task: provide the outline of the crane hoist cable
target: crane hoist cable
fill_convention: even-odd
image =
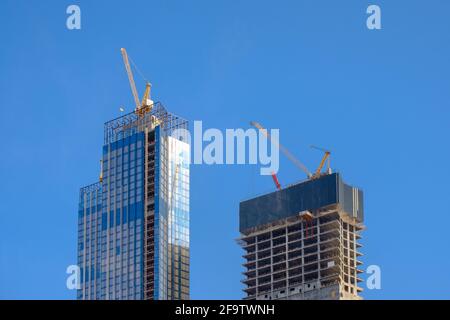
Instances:
[[[130,56],[129,58],[128,56],[129,60],[135,69],[141,77],[146,83],[150,83],[149,82],[137,66],[134,61]]]

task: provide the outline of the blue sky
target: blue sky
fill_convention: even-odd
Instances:
[[[363,236],[364,267],[375,263],[382,269],[382,290],[364,290],[364,298],[450,298],[450,266],[448,229],[450,214],[446,201],[449,197],[450,151],[448,144],[450,116],[450,3],[444,0],[414,1],[263,1],[34,1],[2,0],[0,4],[0,127],[3,135],[0,162],[0,298],[71,299],[76,295],[65,288],[66,266],[76,263],[77,200],[79,187],[97,180],[103,137],[103,122],[119,116],[119,105],[131,111],[133,102],[120,52],[123,46],[153,84],[153,98],[162,102],[169,110],[190,120],[202,120],[205,128],[247,128],[250,120],[258,121],[270,128],[279,128],[281,142],[312,169],[319,163],[322,154],[308,147],[313,144],[332,149],[332,167],[340,171],[347,183],[361,187],[365,193],[366,230]],[[192,165],[191,171],[191,296],[195,299],[241,298],[241,251],[235,240],[238,236],[238,202],[257,194],[274,190],[272,178],[260,176],[258,166],[220,166]],[[303,179],[305,175],[281,155],[279,179],[283,185]],[[366,7],[377,3],[382,9],[382,30],[370,31],[366,28]],[[69,31],[66,27],[66,7],[71,4],[80,5],[82,14],[82,30]],[[138,90],[143,93],[144,82],[136,75]]]

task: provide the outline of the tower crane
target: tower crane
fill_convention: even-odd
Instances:
[[[250,124],[261,131],[266,137],[269,140],[274,144],[278,146],[279,150],[281,150],[290,161],[294,163],[299,169],[306,173],[307,177],[311,179],[313,175],[307,168],[307,167],[291,154],[288,149],[286,149],[283,145],[272,139],[271,135],[270,135],[266,129],[261,126],[258,122],[251,121]]]
[[[310,147],[324,152],[324,155],[318,167],[314,173],[310,172],[305,165],[292,155],[283,145],[272,139],[271,135],[268,132],[262,125],[257,122],[251,121],[250,124],[262,132],[268,140],[269,140],[274,144],[278,146],[279,150],[281,150],[290,161],[305,173],[310,180],[316,179],[322,176],[322,169],[327,161],[327,169],[326,173],[329,174],[331,173],[330,163],[330,159],[331,151],[315,146]],[[272,177],[277,188],[280,189],[281,187],[275,174],[273,172]]]
[[[132,92],[135,104],[135,113],[139,115],[139,116],[143,116],[145,113],[150,112],[153,106],[153,102],[150,97],[151,89],[151,84],[147,80],[146,85],[145,92],[143,97],[142,102],[140,102],[133,75],[129,62],[128,54],[125,48],[121,48],[121,52],[126,70],[127,72],[128,78]]]

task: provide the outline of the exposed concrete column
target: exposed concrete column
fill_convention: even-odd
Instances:
[[[288,296],[290,295],[289,286],[289,267],[288,263],[289,255],[288,244],[289,240],[288,235],[288,231],[287,224],[284,228],[285,232],[285,266],[286,278],[285,276],[286,282],[286,296]]]
[[[255,295],[258,296],[259,294],[259,267],[258,248],[258,241],[257,236],[254,236],[255,252],[255,264],[256,282],[256,288]]]
[[[318,283],[320,284],[321,276],[320,265],[321,260],[320,253],[320,220],[317,216],[316,221],[316,225],[315,230],[316,228],[316,232],[317,242],[316,240],[317,246],[317,261],[318,279]],[[320,285],[319,284],[319,289],[320,287]]]

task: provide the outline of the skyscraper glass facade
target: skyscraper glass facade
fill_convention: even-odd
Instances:
[[[155,267],[156,278],[155,299],[188,299],[189,295],[189,148],[187,144],[173,138],[160,136],[159,152],[162,165],[158,168],[160,180],[159,185],[164,187],[160,189],[155,212],[155,220],[157,227],[154,232],[159,240],[156,246],[156,254],[158,263]]]
[[[77,292],[77,298],[81,300],[84,296],[86,300],[100,296],[100,273],[101,249],[102,197],[102,191],[100,182],[91,185],[81,188],[80,192],[78,218],[78,257],[77,262],[80,269],[80,283],[81,287]]]
[[[190,146],[180,138],[172,138],[171,133],[176,129],[188,129],[186,121],[167,112],[158,102],[151,111],[141,116],[132,113],[106,123],[102,160],[103,164],[102,182],[81,189],[80,194],[78,237],[78,262],[81,273],[81,286],[77,294],[77,299],[189,299],[189,160]]]

